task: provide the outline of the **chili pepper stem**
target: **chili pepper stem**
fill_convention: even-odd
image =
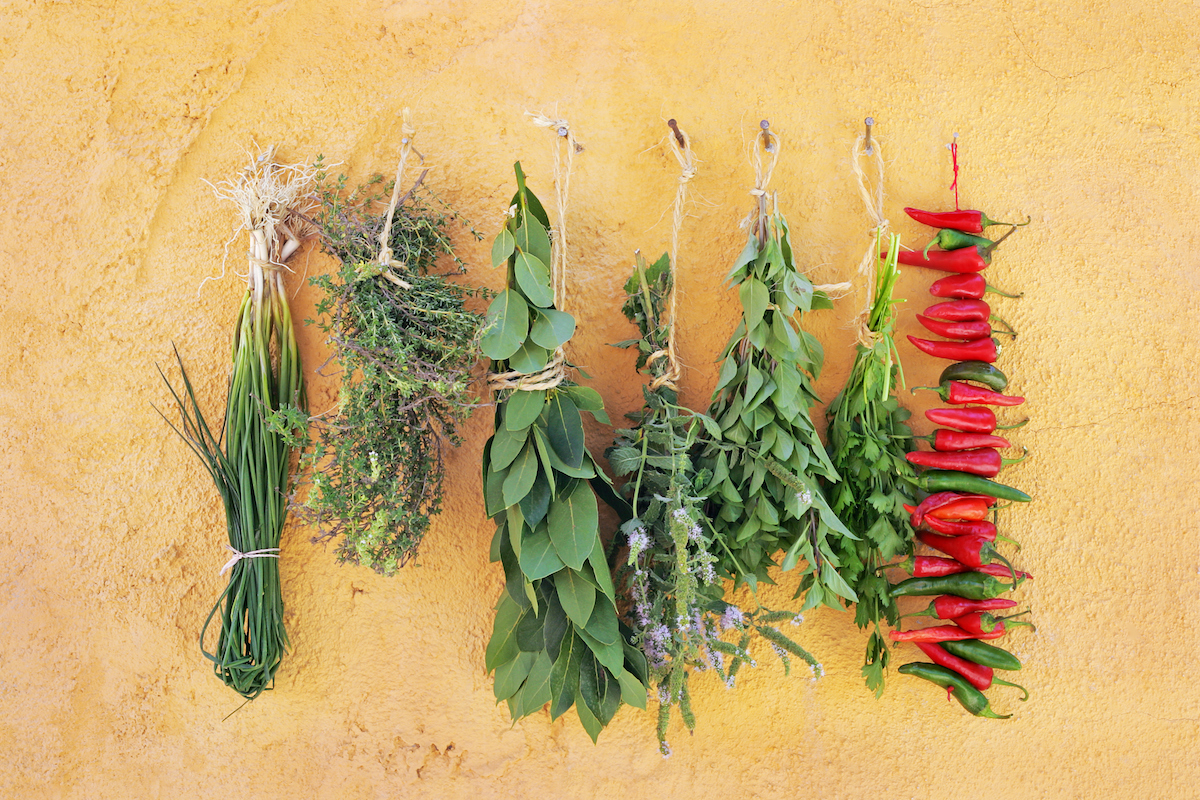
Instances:
[[[1022,548],[1021,544],[1016,540],[1010,537],[1006,536],[1002,534],[997,534],[996,539],[1001,540],[1007,543],[1014,545],[1019,552]]]
[[[1002,466],[1006,466],[1014,464],[1019,464],[1028,458],[1029,454],[1028,448],[1022,447],[1023,453],[1020,457],[1011,459],[1007,458],[1002,458]]]
[[[1007,323],[1004,319],[995,314],[990,314],[989,319],[998,322],[1004,326],[1007,330],[1003,331],[1016,338],[1017,333],[1011,324]]]
[[[1016,429],[1022,427],[1028,423],[1030,419],[1026,418],[1026,419],[1014,424],[1008,425],[997,425],[995,430],[1005,430]]]
[[[1008,686],[1021,690],[1024,694],[1020,699],[1022,702],[1027,701],[1030,695],[1029,691],[1024,687],[1017,684],[993,677],[993,684]]]
[[[996,249],[1005,239],[1013,233],[1018,226],[1014,224],[1010,224],[1010,230],[1003,235],[986,248],[986,254],[990,255],[990,253]],[[1022,223],[1022,225],[1028,224],[1028,220],[1026,223]]]
[[[985,293],[989,292],[1004,297],[1012,299],[1018,299],[1023,297],[1024,293],[1012,294],[999,289],[990,284],[985,284]]]

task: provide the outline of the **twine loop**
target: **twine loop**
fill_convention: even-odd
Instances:
[[[867,133],[858,135],[852,147],[851,164],[868,217],[872,223],[866,232],[871,241],[858,266],[858,273],[866,277],[864,284],[867,288],[867,296],[855,322],[857,342],[867,348],[872,348],[882,336],[870,329],[869,322],[874,295],[875,279],[880,243],[889,230],[889,222],[884,213],[884,163],[881,145],[877,137],[868,140]],[[875,168],[874,186],[861,162],[862,155],[866,157]]]
[[[563,350],[560,346],[544,368],[532,373],[523,373],[515,370],[502,373],[490,373],[487,380],[488,390],[499,391],[510,389],[521,391],[540,391],[555,388],[566,379],[566,362]]]
[[[280,548],[276,547],[256,550],[246,552],[242,552],[227,543],[224,548],[234,554],[219,571],[219,575],[223,575],[231,569],[240,561],[244,559],[259,558],[279,558],[279,552]]]
[[[566,297],[567,240],[566,219],[570,177],[575,153],[583,151],[583,147],[575,139],[569,123],[564,119],[552,119],[542,114],[526,113],[534,125],[550,130],[556,137],[554,145],[554,180],[558,217],[551,238],[551,284],[554,308],[562,310]],[[489,390],[543,391],[557,387],[567,378],[567,364],[564,349],[561,345],[554,352],[546,367],[529,374],[514,370],[502,373],[489,373],[487,380]],[[562,153],[564,143],[566,151],[565,160]],[[515,206],[508,212],[515,215]]]
[[[416,132],[413,123],[410,108],[406,107],[402,111],[401,118],[402,147],[384,228],[379,238],[380,250],[377,262],[381,268],[380,275],[403,290],[408,290],[412,288],[410,284],[402,279],[393,272],[391,268],[406,269],[406,264],[395,259],[390,244],[390,235],[396,210],[401,201],[400,194],[405,166],[410,154],[414,151],[413,141]],[[408,197],[416,185],[403,196]],[[423,173],[417,184],[425,177]]]

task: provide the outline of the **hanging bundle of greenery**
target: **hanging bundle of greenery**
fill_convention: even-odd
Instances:
[[[854,601],[857,595],[838,572],[841,563],[833,548],[832,537],[858,538],[837,517],[823,493],[821,482],[836,483],[839,479],[810,417],[810,406],[818,401],[811,382],[819,376],[824,354],[818,341],[797,324],[796,315],[832,306],[829,296],[797,269],[786,221],[776,208],[768,214],[767,182],[779,152],[778,138],[764,127],[767,152],[773,155],[767,171],[756,165],[756,205],[749,219],[749,241],[727,276],[739,289],[743,317],[721,356],[722,362],[709,413],[720,425],[723,439],[706,447],[702,464],[713,472],[709,489],[715,525],[727,553],[721,564],[726,574],[753,585],[767,580],[776,553],[783,551],[781,566],[785,571],[803,564],[803,576],[796,596],[806,595],[801,611],[822,604],[837,608],[837,598]]]
[[[176,351],[184,387],[182,395],[167,382],[182,418],[179,426],[166,420],[204,463],[222,499],[226,517],[229,550],[233,555],[220,573],[230,572],[228,585],[210,613],[200,634],[201,648],[223,682],[248,699],[254,699],[271,684],[287,646],[278,565],[280,538],[287,512],[292,432],[286,431],[286,420],[304,416],[305,401],[301,367],[283,280],[286,261],[297,251],[307,228],[304,215],[314,172],[304,165],[283,166],[274,162],[274,148],[262,152],[236,179],[216,186],[218,196],[235,204],[240,216],[239,224],[250,236],[248,287],[241,304],[233,341],[233,365],[222,432],[215,436],[199,406],[193,386]],[[205,632],[219,614],[220,632],[217,648],[210,653],[204,646]]]
[[[857,593],[856,622],[861,629],[871,627],[862,672],[868,687],[880,695],[884,688],[884,674],[891,656],[882,622],[898,627],[899,610],[881,569],[898,556],[912,553],[914,533],[904,504],[913,504],[916,488],[914,467],[905,457],[916,445],[907,421],[911,413],[900,406],[895,394],[898,376],[903,377],[893,333],[896,312],[893,292],[898,276],[899,236],[891,233],[885,247],[884,234],[888,224],[883,212],[883,180],[884,164],[878,140],[870,143],[860,134],[852,151],[852,165],[873,226],[874,240],[858,270],[866,276],[870,294],[860,320],[856,358],[848,382],[827,409],[829,454],[843,480],[828,487],[835,511],[860,538],[834,541],[844,576]],[[865,156],[875,165],[874,193],[859,160]]]
[[[483,482],[486,512],[498,524],[490,552],[491,561],[503,564],[507,584],[496,606],[495,626],[484,657],[487,671],[495,671],[494,688],[497,701],[507,701],[513,720],[538,712],[547,702],[554,720],[574,706],[582,725],[594,742],[623,702],[646,708],[647,660],[629,641],[630,631],[618,621],[615,591],[600,534],[596,490],[615,500],[607,479],[585,447],[582,411],[608,424],[599,393],[566,380],[564,348],[575,331],[574,317],[556,308],[559,266],[553,271],[548,217],[516,164],[517,186],[508,221],[493,244],[493,264],[507,266],[507,288],[492,301],[480,347],[492,361],[491,388],[497,392],[495,431],[483,450]]]
[[[723,583],[715,570],[717,538],[703,510],[703,489],[712,473],[700,470],[689,454],[704,433],[719,439],[721,429],[713,419],[679,406],[670,354],[670,317],[665,311],[672,289],[670,262],[667,253],[649,267],[638,254],[636,270],[625,286],[624,315],[639,328],[641,338],[619,342],[617,347],[638,349],[637,368],[652,379],[643,390],[645,404],[641,412],[627,415],[636,427],[617,431],[614,444],[606,454],[616,476],[629,476],[623,488],[634,515],[620,529],[629,548],[626,566],[619,573],[618,587],[627,607],[635,640],[646,656],[659,701],[657,732],[661,754],[671,755],[667,736],[672,707],[676,708],[689,732],[695,728],[688,679],[691,672],[712,669],[731,688],[742,664],[755,664],[747,648],[755,631],[769,642],[789,672],[791,656],[797,656],[819,672],[819,663],[805,650],[781,632],[772,623],[799,620],[792,612],[759,608],[749,613],[723,599]],[[736,644],[720,638],[729,631],[739,638]]]
[[[471,370],[477,359],[477,340],[482,318],[464,305],[475,292],[451,282],[438,268],[464,272],[466,266],[455,256],[446,228],[455,215],[423,186],[424,172],[401,198],[402,176],[412,136],[409,128],[396,181],[385,187],[382,177],[347,193],[344,175],[331,182],[323,172],[317,189],[321,207],[316,217],[324,249],[340,260],[339,272],[310,279],[324,294],[317,306],[320,329],[327,334],[343,379],[336,410],[312,419],[313,434],[302,462],[309,486],[303,501],[295,504],[296,514],[319,530],[315,541],[336,541],[338,559],[390,575],[414,559],[432,518],[441,510],[444,443],[459,444],[458,427],[474,407]]]

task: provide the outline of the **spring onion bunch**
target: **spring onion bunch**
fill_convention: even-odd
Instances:
[[[287,512],[293,434],[281,421],[303,416],[305,403],[301,366],[283,279],[284,263],[298,250],[307,226],[302,217],[313,175],[310,167],[276,165],[272,148],[262,153],[234,180],[214,187],[219,197],[234,203],[239,213],[239,227],[250,235],[248,286],[236,319],[225,419],[221,434],[214,434],[201,411],[191,382],[176,351],[184,384],[182,394],[167,382],[182,418],[179,425],[167,421],[204,463],[221,497],[226,515],[228,549],[234,554],[221,572],[229,571],[229,582],[207,618],[200,635],[201,650],[223,682],[249,700],[256,697],[271,685],[287,645],[278,564],[280,538]],[[206,631],[219,618],[221,632],[214,652],[204,646]]]

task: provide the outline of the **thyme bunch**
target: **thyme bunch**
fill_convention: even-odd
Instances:
[[[392,185],[379,176],[348,193],[345,175],[332,180],[322,171],[316,192],[322,206],[316,217],[323,248],[341,262],[337,273],[313,277],[310,282],[325,293],[317,305],[318,327],[327,334],[343,379],[335,410],[312,418],[311,447],[301,460],[310,488],[304,501],[295,505],[298,516],[319,529],[314,541],[336,540],[338,560],[368,567],[389,576],[414,559],[432,518],[441,510],[444,443],[460,444],[458,429],[473,408],[472,375],[481,317],[465,307],[475,291],[449,281],[439,266],[462,274],[466,267],[456,254],[446,229],[458,216],[419,180],[396,210],[387,239],[394,257],[390,268],[377,260]]]
[[[772,625],[777,622],[798,619],[792,612],[775,612],[761,608],[749,613],[724,600],[723,584],[717,571],[719,541],[704,511],[704,489],[713,473],[699,469],[691,454],[704,434],[720,438],[720,427],[708,416],[679,406],[676,389],[665,377],[672,373],[666,353],[671,323],[664,311],[673,283],[667,254],[648,267],[639,253],[634,273],[625,286],[624,315],[639,328],[642,337],[618,343],[617,347],[638,349],[637,369],[653,379],[643,390],[645,404],[642,411],[626,415],[636,427],[619,430],[607,457],[617,476],[629,476],[623,487],[634,514],[620,528],[629,547],[626,563],[618,573],[618,583],[635,643],[645,654],[659,703],[657,733],[661,754],[670,756],[667,732],[673,707],[691,732],[695,726],[688,681],[691,672],[712,669],[731,688],[742,664],[755,665],[747,647],[755,631],[770,643],[788,672],[792,655],[805,660],[816,672],[821,667],[810,654]],[[730,629],[737,637],[736,644],[721,638]]]

